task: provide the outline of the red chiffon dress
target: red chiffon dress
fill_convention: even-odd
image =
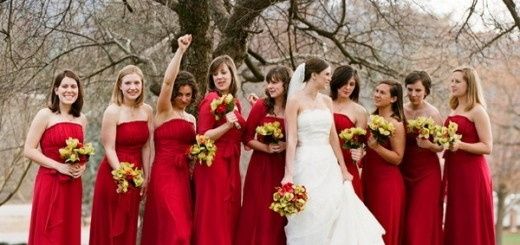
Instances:
[[[363,194],[361,181],[360,174],[358,168],[354,162],[351,155],[350,150],[345,148],[341,147],[343,156],[344,158],[346,167],[349,172],[353,177],[352,182],[353,188],[358,197],[363,201]],[[338,135],[342,130],[349,128],[355,127],[355,124],[351,121],[349,117],[343,114],[338,113],[334,113],[334,121]],[[344,142],[340,138],[340,145],[342,146]]]
[[[284,175],[285,163],[285,152],[270,154],[262,151],[254,150],[250,160],[245,180],[243,194],[243,200],[235,244],[246,245],[286,245],[286,239],[284,230],[287,220],[283,217],[268,208],[273,200],[273,194],[275,191],[275,187],[279,186]],[[259,100],[253,107],[248,117],[244,133],[244,144],[254,139],[257,127],[261,126],[265,123],[277,121],[281,126],[282,132],[284,132],[284,119],[282,118],[267,116],[267,109],[263,100]],[[265,139],[261,136],[257,136],[258,140],[265,143]]]
[[[82,183],[81,178],[75,178],[61,174],[56,170],[40,166],[35,181],[29,236],[28,244],[61,245],[75,244],[79,245],[81,240],[81,214],[82,192]],[[49,127],[45,130],[41,138],[40,143],[41,150],[44,155],[58,162],[65,162],[60,158],[59,149],[66,146],[65,141],[70,137],[75,138],[83,143],[83,130],[80,124],[68,122],[60,122]]]
[[[189,160],[186,154],[190,147],[195,141],[195,131],[194,126],[191,122],[181,119],[173,119],[164,123],[155,129],[154,134],[155,157],[152,167],[150,180],[147,191],[147,196],[144,215],[142,239],[141,244],[179,244],[189,245],[191,240],[193,217],[192,204],[190,186]]]
[[[136,244],[137,226],[139,206],[141,198],[140,193],[141,189],[130,185],[126,193],[116,193],[117,184],[113,179],[111,173],[112,169],[105,157],[100,164],[96,180],[93,201],[92,214],[90,232],[90,245],[97,245]],[[137,167],[142,169],[142,149],[149,137],[148,121],[132,121],[122,123],[117,126],[115,148],[116,153],[120,162],[127,162],[132,163]]]
[[[417,134],[409,133],[407,135],[406,146],[403,160],[400,166],[405,183],[406,191],[406,203],[403,240],[405,245],[438,245],[442,244],[442,210],[441,185],[441,173],[439,161],[437,153],[419,147],[416,140]]]
[[[457,152],[445,151],[445,179],[447,182],[447,205],[444,230],[444,245],[451,245],[468,244],[477,245],[490,245],[495,244],[492,181],[488,164],[484,156],[480,154],[473,154],[462,150],[455,151]],[[458,133],[462,135],[461,141],[468,143],[475,143],[480,141],[474,123],[464,116],[458,115],[449,116],[445,123],[454,122],[458,124]]]
[[[193,244],[198,245],[229,245],[233,243],[236,233],[240,209],[241,195],[241,183],[239,167],[240,156],[241,130],[234,127],[223,135],[215,142],[217,149],[216,155],[211,166],[196,164],[193,177],[195,193]],[[199,108],[199,116],[197,130],[199,134],[203,134],[207,131],[217,127],[225,123],[227,119],[223,118],[217,121],[211,112],[210,103],[219,97],[218,92],[209,92],[201,102]],[[240,104],[236,103],[239,111],[234,110],[242,129],[246,122],[240,114]]]
[[[362,182],[363,183],[364,201],[367,207],[372,213],[383,227],[386,233],[383,238],[386,245],[400,245],[402,241],[404,218],[405,196],[405,188],[403,179],[399,167],[386,161],[377,153],[368,147],[366,155],[363,161]],[[390,142],[383,145],[385,148],[390,149]]]

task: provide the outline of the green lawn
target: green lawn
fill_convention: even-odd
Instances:
[[[505,232],[504,230],[503,237],[503,245],[520,245],[520,233],[513,233]]]

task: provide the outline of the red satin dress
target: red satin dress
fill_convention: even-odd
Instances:
[[[363,195],[361,179],[360,174],[358,168],[354,162],[351,155],[350,150],[345,148],[341,147],[344,160],[348,171],[353,176],[352,183],[355,192],[360,199],[363,200]],[[349,128],[355,127],[355,124],[351,121],[349,117],[343,114],[334,113],[334,121],[338,135],[342,130]],[[344,142],[340,138],[340,145],[342,146]]]
[[[403,241],[405,245],[438,245],[442,244],[442,212],[443,208],[441,194],[441,173],[439,161],[437,153],[419,147],[416,140],[417,134],[407,133],[406,147],[403,160],[400,166],[405,183],[406,191],[406,205],[405,214],[404,237]]]
[[[164,123],[155,129],[154,134],[155,157],[152,167],[150,180],[148,188],[144,216],[143,230],[141,243],[142,245],[151,244],[167,244],[190,245],[191,239],[193,218],[192,203],[190,187],[189,160],[187,156],[187,152],[189,148],[195,141],[195,131],[194,126],[191,122],[181,119],[172,119]]]
[[[404,223],[405,193],[405,188],[403,178],[401,173],[399,167],[384,160],[378,153],[367,147],[367,152],[363,162],[362,179],[364,196],[364,201],[367,207],[372,213],[383,227],[386,232],[383,238],[386,245],[401,245]],[[390,142],[383,145],[385,148],[390,149]]]
[[[193,177],[195,194],[193,244],[198,245],[229,245],[233,243],[236,233],[240,209],[241,195],[241,183],[239,167],[240,155],[240,147],[242,130],[234,127],[223,135],[215,142],[217,149],[216,155],[211,166],[196,164]],[[220,96],[215,92],[209,92],[201,102],[199,106],[199,116],[197,130],[199,134],[203,134],[209,130],[224,124],[226,119],[222,118],[217,121],[211,112],[210,103]],[[242,128],[245,126],[245,121],[239,111],[234,111]],[[240,104],[237,103],[238,107],[240,111]]]
[[[126,193],[116,193],[117,184],[113,179],[111,173],[112,169],[105,157],[100,164],[97,175],[94,192],[90,233],[90,245],[114,245],[119,244],[123,245],[132,244],[136,244],[137,226],[139,208],[139,204],[141,199],[140,193],[141,189],[130,185]],[[147,121],[132,121],[122,123],[117,126],[115,149],[117,155],[120,162],[127,162],[132,163],[137,167],[142,168],[142,149],[149,137],[148,125]]]
[[[273,200],[273,194],[283,178],[285,167],[285,152],[270,154],[262,151],[254,150],[250,160],[245,180],[243,194],[243,200],[235,244],[246,245],[286,245],[286,239],[284,230],[287,220],[268,208]],[[284,127],[284,119],[282,118],[267,116],[267,109],[263,100],[259,100],[253,107],[248,117],[244,133],[244,144],[254,139],[257,127],[261,126],[265,123],[277,121],[281,126],[282,132],[285,132]],[[257,136],[259,141],[266,142],[261,136]]]
[[[495,244],[492,180],[488,164],[484,156],[480,154],[473,154],[462,150],[455,151],[457,152],[445,151],[445,178],[447,186],[447,205],[444,232],[444,245],[451,245],[468,244],[477,245],[490,245]],[[462,135],[461,141],[468,143],[475,143],[480,141],[474,123],[467,118],[460,115],[448,116],[445,123],[454,122],[458,124],[458,133]]]
[[[74,244],[79,245],[81,241],[81,214],[82,192],[82,183],[81,178],[74,178],[60,173],[56,170],[40,166],[35,181],[28,245],[42,245],[65,245]],[[40,143],[41,150],[44,155],[58,162],[65,162],[60,158],[59,149],[66,146],[66,140],[70,137],[75,138],[83,143],[83,130],[80,124],[68,122],[60,122],[49,127],[45,130],[41,138]]]

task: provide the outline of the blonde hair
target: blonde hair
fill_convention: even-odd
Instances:
[[[123,103],[124,96],[120,88],[124,76],[136,73],[141,79],[142,87],[141,93],[138,97],[135,102],[134,107],[138,107],[144,103],[144,78],[142,70],[138,67],[134,65],[127,65],[120,70],[118,74],[116,82],[113,89],[111,101],[113,103],[120,105]]]
[[[482,89],[480,79],[477,73],[474,68],[465,66],[457,68],[452,72],[461,72],[464,80],[467,84],[466,96],[469,104],[466,106],[465,111],[469,111],[474,107],[476,103],[481,104],[486,109],[486,103],[484,98]],[[449,104],[451,109],[455,109],[459,106],[459,101],[457,97],[450,96]]]

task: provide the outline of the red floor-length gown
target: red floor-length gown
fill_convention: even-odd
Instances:
[[[270,154],[262,151],[254,150],[250,160],[245,180],[243,194],[243,200],[235,244],[248,245],[286,245],[286,240],[284,228],[287,222],[286,219],[273,211],[268,208],[273,200],[273,194],[275,191],[275,187],[279,186],[284,175],[285,163],[285,152],[275,153]],[[279,122],[282,130],[285,134],[284,125],[284,119],[267,115],[267,108],[263,100],[259,100],[253,107],[248,117],[244,133],[244,144],[254,139],[255,133],[257,127],[269,122]],[[265,142],[265,139],[261,136],[257,136],[258,140]]]
[[[211,166],[196,164],[193,177],[194,181],[195,197],[193,240],[195,245],[228,245],[232,244],[235,237],[240,209],[241,195],[241,183],[239,167],[240,156],[241,130],[234,127],[223,135],[215,142],[217,149],[216,155]],[[203,134],[210,129],[216,128],[226,122],[225,117],[217,121],[211,112],[210,103],[220,96],[215,92],[209,92],[201,102],[199,108],[199,117],[197,129],[199,134]],[[245,122],[239,111],[234,111],[243,129]],[[238,102],[236,106],[240,109]]]
[[[403,178],[400,171],[399,166],[390,163],[386,161],[377,153],[368,147],[366,155],[363,160],[362,183],[363,183],[364,201],[367,207],[372,213],[383,227],[386,232],[383,238],[386,245],[401,245],[403,232],[405,200],[405,188]],[[382,146],[389,149],[391,144],[387,143]]]
[[[100,164],[97,175],[94,192],[90,233],[90,245],[114,245],[119,244],[123,245],[132,244],[136,244],[137,227],[139,204],[141,199],[140,194],[141,189],[130,185],[126,193],[116,193],[117,184],[113,179],[111,173],[112,169],[105,157]],[[142,168],[142,148],[149,138],[148,121],[132,121],[122,123],[117,126],[115,148],[116,153],[120,162],[127,162],[132,163],[137,167]]]
[[[480,154],[473,154],[462,150],[455,151],[457,152],[446,151],[445,156],[445,178],[447,182],[447,205],[444,232],[444,245],[451,245],[468,244],[477,245],[490,245],[495,244],[492,181],[489,168],[486,160],[484,156]],[[464,116],[457,115],[447,117],[446,123],[447,125],[450,121],[458,124],[458,133],[462,135],[461,141],[468,143],[475,143],[480,141],[474,123]]]
[[[403,244],[407,245],[438,245],[442,244],[442,209],[441,186],[441,173],[439,161],[437,153],[419,147],[416,140],[417,134],[409,133],[407,135],[406,146],[403,160],[400,166],[405,183],[406,191],[406,202],[404,232]]]
[[[172,119],[155,128],[154,135],[155,158],[152,167],[150,180],[147,191],[147,196],[145,208],[143,230],[141,244],[146,245],[164,244],[189,245],[191,240],[193,217],[191,194],[190,188],[189,161],[187,154],[188,149],[195,141],[195,131],[194,126],[191,122],[181,119]]]
[[[358,168],[355,163],[354,163],[349,149],[344,149],[346,148],[341,147],[346,166],[349,173],[353,176],[352,183],[355,192],[360,199],[363,200],[363,194],[360,174]],[[349,128],[355,127],[355,125],[350,119],[347,115],[342,114],[338,113],[334,113],[334,121],[338,135],[342,130]],[[343,142],[340,138],[340,145],[343,146]]]
[[[62,174],[53,169],[40,166],[35,181],[28,245],[62,245],[74,244],[79,245],[81,240],[81,214],[82,192],[82,183],[81,178],[74,178]],[[75,138],[83,143],[83,130],[80,124],[68,122],[61,122],[51,126],[46,129],[41,138],[40,143],[41,150],[44,155],[59,162],[65,162],[60,158],[59,149],[66,146],[66,140],[70,137]]]

